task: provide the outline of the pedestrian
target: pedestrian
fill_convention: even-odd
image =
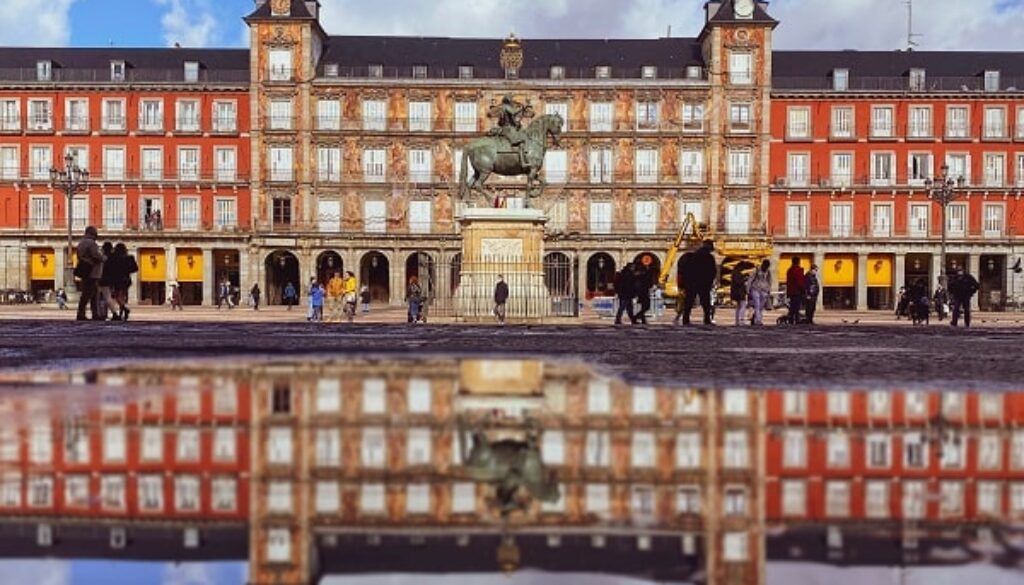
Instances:
[[[805,279],[805,311],[808,324],[814,324],[814,318],[820,293],[820,281],[818,275],[819,269],[817,265],[812,263]]]
[[[59,310],[67,310],[67,295],[64,289],[60,288],[56,294],[56,300]]]
[[[327,322],[341,322],[344,308],[344,283],[340,272],[335,272],[326,285]],[[313,291],[322,287],[318,283],[313,286]],[[321,316],[324,311],[321,305]]]
[[[948,292],[941,278],[933,296],[933,300],[938,318],[941,321],[945,320],[949,312],[949,303],[950,301]]]
[[[753,321],[753,325],[759,326],[763,326],[763,314],[765,309],[771,310],[771,295],[772,287],[771,264],[770,260],[764,259],[761,264],[751,275],[748,282],[749,297],[754,309]]]
[[[307,287],[307,296],[308,302],[307,317],[307,321],[312,321],[314,314],[313,306],[312,301],[312,296],[314,288],[319,285],[315,276],[311,277],[309,283]]]
[[[177,282],[171,282],[170,307],[172,311],[176,309],[183,311],[183,307],[181,293],[179,286]]]
[[[105,242],[101,248],[104,258],[102,274],[99,282],[98,291],[100,313],[102,320],[106,320],[110,315],[112,320],[120,320],[119,314],[121,310],[114,311],[114,306],[117,304],[113,297],[113,283],[118,279],[116,262],[113,257],[113,244],[110,242]]]
[[[346,271],[344,282],[344,312],[349,322],[353,322],[356,310],[358,284],[354,273],[350,271]]]
[[[297,304],[297,292],[295,286],[290,282],[288,282],[284,289],[283,295],[284,301],[288,311],[291,311],[293,305]]]
[[[789,302],[789,309],[787,321],[792,325],[796,325],[800,323],[800,311],[806,292],[806,282],[804,270],[800,265],[800,258],[794,255],[791,260],[791,265],[786,274],[787,279],[786,284],[786,292]]]
[[[909,303],[909,297],[905,287],[901,286],[898,292],[896,310],[895,309],[896,320],[899,321],[902,316],[906,316],[907,314]]]
[[[711,294],[716,277],[717,271],[716,261],[713,255],[714,243],[710,240],[705,240],[703,244],[694,254],[685,267],[685,273],[682,278],[686,292],[682,321],[684,325],[689,325],[692,311],[695,305],[699,300],[703,313],[703,323],[708,326],[713,324],[712,318],[713,312]]]
[[[617,275],[615,283],[615,288],[617,299],[619,304],[615,319],[615,325],[622,325],[622,316],[625,311],[632,325],[638,323],[633,308],[635,293],[635,282],[634,284],[635,273],[633,269],[632,263],[627,263]]]
[[[371,296],[369,287],[364,283],[360,288],[359,292],[359,296],[361,304],[361,309],[363,314],[369,313],[370,310]]]
[[[418,277],[414,275],[409,277],[406,293],[406,301],[408,306],[407,317],[407,322],[411,324],[420,322],[422,317],[423,291],[418,281]]]
[[[311,287],[310,300],[313,311],[312,314],[311,321],[316,322],[321,322],[324,320],[323,311],[324,302],[327,291],[318,281]],[[329,313],[329,318],[333,318],[333,315]]]
[[[231,282],[225,277],[220,284],[217,302],[217,306],[218,310],[222,308],[222,306],[226,304],[229,310],[234,308],[231,298]]]
[[[736,304],[735,323],[737,327],[743,326],[746,320],[746,316],[749,293],[747,286],[747,277],[743,274],[739,264],[733,268],[731,276],[730,293],[730,300]]]
[[[930,296],[925,280],[918,278],[911,286],[908,293],[910,302],[909,306],[911,319],[913,324],[928,324],[930,312]]]
[[[510,295],[508,284],[504,280],[503,275],[499,274],[495,285],[493,297],[494,297],[494,308],[493,312],[499,325],[504,326],[506,318],[506,307],[507,301]]]
[[[634,263],[634,288],[636,300],[639,306],[639,310],[635,316],[637,322],[644,325],[647,325],[647,313],[651,307],[651,286],[652,288],[651,275],[649,269],[641,263]]]
[[[80,297],[77,312],[76,319],[81,321],[86,320],[86,307],[90,308],[92,320],[102,320],[98,304],[98,288],[99,282],[102,277],[103,265],[105,259],[96,241],[98,237],[98,230],[93,226],[88,226],[78,244],[77,249],[78,264],[74,271],[74,277],[80,279]]]
[[[121,308],[120,317],[122,321],[127,321],[131,312],[128,306],[129,292],[133,282],[131,276],[139,271],[139,267],[134,256],[129,254],[125,243],[118,243],[114,248],[114,259],[118,266],[118,278],[114,285],[114,296]]]
[[[958,267],[955,273],[950,279],[948,285],[950,295],[952,299],[952,308],[951,325],[956,328],[962,313],[965,327],[969,328],[971,324],[971,299],[980,287],[978,281],[961,267]]]
[[[260,287],[255,282],[250,290],[250,296],[254,311],[258,311],[260,302],[261,292]]]
[[[678,264],[676,279],[677,289],[677,294],[675,306],[676,315],[673,321],[673,325],[680,325],[684,311],[686,292],[685,288],[686,284],[684,276],[689,273],[693,255],[692,251],[682,254]]]

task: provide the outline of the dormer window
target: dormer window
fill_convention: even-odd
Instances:
[[[337,78],[339,75],[339,64],[335,63],[326,63],[324,71],[326,77]]]
[[[849,70],[844,68],[838,68],[833,70],[833,91],[847,91],[849,87]]]
[[[653,66],[644,66],[641,70],[641,75],[642,79],[648,80],[652,80],[657,79],[657,67]]]
[[[700,66],[688,66],[686,69],[686,78],[693,80],[700,79],[702,71]]]
[[[426,79],[428,70],[426,65],[414,65],[412,69],[412,75],[414,79]]]
[[[188,83],[194,83],[199,81],[199,63],[194,61],[188,61],[184,63],[184,80]]]
[[[909,86],[911,91],[922,91],[926,89],[926,73],[925,69],[919,68],[912,68],[909,73]]]
[[[124,61],[111,61],[110,66],[111,81],[116,82],[121,82],[125,81],[125,73],[126,69]]]
[[[48,60],[37,61],[37,81],[52,81],[52,63]]]
[[[611,79],[611,66],[599,66],[595,68],[595,78],[600,79]]]
[[[984,73],[984,90],[988,92],[995,92],[1000,90],[1000,72],[996,70],[986,70]]]
[[[466,80],[473,79],[474,75],[473,67],[464,65],[459,67],[459,79]]]
[[[368,77],[375,79],[379,79],[383,78],[383,65],[379,64],[370,64],[368,70]]]
[[[563,66],[552,66],[550,69],[550,79],[555,80],[561,80],[565,78],[565,71]]]

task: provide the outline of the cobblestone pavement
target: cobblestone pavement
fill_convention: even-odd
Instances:
[[[980,328],[970,331],[942,326],[925,327],[858,325],[747,328],[719,327],[619,327],[584,325],[507,326],[368,324],[312,324],[304,322],[252,322],[230,321],[101,323],[21,319],[0,321],[0,369],[32,369],[73,367],[97,360],[211,358],[256,355],[281,357],[320,354],[379,355],[410,357],[448,355],[507,356],[583,360],[608,373],[636,381],[679,385],[759,388],[824,387],[977,389],[995,387],[1024,390],[1024,364],[1020,359],[1024,332],[1016,328]]]

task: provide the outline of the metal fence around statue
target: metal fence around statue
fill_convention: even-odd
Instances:
[[[419,279],[426,298],[425,312],[428,319],[432,317],[462,319],[472,321],[486,321],[494,318],[495,300],[495,289],[499,276],[508,284],[509,296],[506,305],[507,318],[512,321],[527,319],[573,318],[579,316],[578,271],[576,264],[563,257],[548,257],[542,262],[526,262],[519,258],[490,258],[473,266],[457,257],[453,262],[433,266],[424,281],[422,273]]]

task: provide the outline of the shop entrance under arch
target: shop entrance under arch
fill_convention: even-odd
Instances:
[[[336,252],[328,250],[318,255],[316,259],[316,277],[319,282],[325,284],[336,274],[344,276],[344,262],[340,255]]]
[[[266,277],[263,296],[266,305],[278,305],[283,304],[283,291],[289,282],[298,290],[301,286],[299,261],[295,255],[287,251],[279,250],[269,254],[265,259],[264,268]],[[248,294],[250,287],[242,292]]]
[[[601,252],[590,257],[587,263],[586,294],[587,299],[598,297],[605,297],[614,296],[615,292],[614,283],[615,285],[616,263],[610,254]]]
[[[370,252],[363,257],[360,264],[359,283],[368,287],[372,303],[389,303],[391,294],[390,287],[390,266],[387,257],[379,252]]]

